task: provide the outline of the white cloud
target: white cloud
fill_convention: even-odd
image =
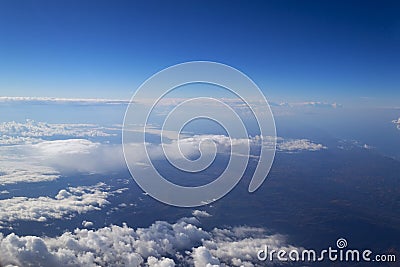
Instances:
[[[286,102],[282,102],[278,103],[274,102],[270,102],[270,105],[273,107],[285,107],[294,108],[299,107],[297,108],[306,107],[325,108],[338,108],[342,107],[342,105],[337,103],[336,102],[332,103],[317,101],[307,101],[305,102],[290,102],[292,103]]]
[[[89,228],[93,226],[93,222],[84,220],[82,223],[82,226],[86,228]]]
[[[43,138],[71,137],[75,138],[104,137],[114,136],[116,130],[120,131],[120,128],[108,128],[90,124],[50,124],[42,122],[36,122],[28,119],[25,123],[9,122],[0,123],[0,185],[11,184],[22,182],[30,182],[51,181],[57,179],[60,175],[59,171],[78,171],[92,173],[96,173],[119,169],[125,167],[121,145],[103,144],[83,139],[70,139],[62,140],[44,141]]]
[[[212,233],[212,239],[203,241],[203,245],[210,253],[212,255],[229,266],[253,266],[260,263],[257,258],[256,252],[265,245],[269,247],[267,248],[278,250],[282,249],[288,251],[292,249],[297,249],[301,250],[301,248],[297,248],[288,244],[285,236],[277,234],[271,235],[267,235],[264,230],[266,229],[249,227],[236,227],[229,229],[214,229]]]
[[[365,143],[362,147],[365,149],[373,149],[374,147],[370,145],[366,144]]]
[[[51,181],[59,178],[61,172],[103,173],[124,168],[125,164],[121,145],[105,144],[94,142],[84,139],[68,139],[66,140],[43,141],[39,143],[31,145],[29,144],[13,146],[0,146],[0,185],[11,184],[22,182],[34,182]]]
[[[40,162],[61,171],[74,171],[92,173],[101,173],[124,168],[126,166],[124,159],[121,145],[105,144],[94,142],[84,139],[70,139],[64,140],[46,141],[27,147],[28,152]]]
[[[147,263],[149,267],[174,267],[175,265],[175,264],[174,260],[170,259],[171,258],[166,258],[162,257],[161,259],[157,259],[156,257],[151,256],[147,259]]]
[[[44,267],[61,266],[138,266],[144,261],[139,254],[134,252],[133,247],[135,238],[133,229],[126,227],[111,226],[94,231],[76,229],[73,233],[68,232],[56,238],[42,238],[34,236],[27,236],[21,237],[11,234],[5,237],[1,235],[0,248],[0,262],[2,266],[10,264],[20,266],[40,266]]]
[[[63,136],[78,138],[85,137],[102,137],[113,136],[116,134],[108,131],[117,129],[111,129],[92,124],[53,124],[41,122],[37,122],[33,120],[26,120],[26,122],[22,123],[13,121],[0,123],[0,132],[1,136],[0,143],[5,145],[10,144],[24,144],[37,143],[43,141],[40,139],[44,137]]]
[[[67,98],[45,97],[0,97],[0,103],[24,103],[49,104],[53,103],[60,104],[128,104],[130,100],[112,99],[82,98]]]
[[[357,148],[357,149],[360,148],[370,150],[376,148],[373,146],[356,140],[352,140],[342,139],[343,140],[339,140],[338,143],[339,144],[337,147],[342,150],[351,150]]]
[[[194,210],[192,213],[192,215],[199,218],[202,217],[211,217],[211,215],[205,211],[199,210]]]
[[[314,143],[307,139],[290,139],[288,140],[282,140],[277,143],[277,150],[280,151],[284,152],[303,151],[316,151],[328,148],[321,144]]]
[[[398,127],[396,128],[400,130],[400,118],[396,120],[393,120],[392,123],[393,123],[397,126]]]
[[[61,104],[129,104],[130,100],[128,99],[112,99],[90,98],[68,98],[46,97],[6,97],[2,96],[4,97],[0,97],[0,103],[22,103]],[[271,101],[268,103],[272,106],[291,107],[329,107],[333,108],[342,107],[342,105],[337,103],[331,103],[319,101],[293,102],[275,102]],[[190,98],[175,98],[172,97],[168,98],[164,98],[157,104],[163,106],[175,106],[189,99]],[[235,98],[215,97],[217,98],[233,107],[237,108],[244,107],[245,105],[242,100]],[[154,104],[154,98],[143,98],[141,99],[136,99],[135,103],[136,102],[143,104],[151,105]],[[250,99],[250,104],[255,104],[260,103],[260,100],[254,99]],[[209,105],[210,101],[205,100]]]
[[[85,139],[66,139],[68,140],[63,140],[45,141],[31,146],[34,151],[44,155],[48,155],[49,157],[53,157],[61,154],[72,155],[84,154],[88,154],[94,149],[98,148],[100,145],[100,143],[96,143]]]
[[[181,138],[178,141],[174,140],[169,143],[166,143],[162,146],[157,144],[149,143],[146,144],[148,154],[151,159],[159,159],[165,154],[164,149],[168,154],[168,159],[180,161],[184,157],[193,157],[200,156],[200,152],[199,148],[201,147],[201,155],[207,157],[216,153],[225,154],[229,155],[231,152],[231,146],[236,146],[237,150],[245,151],[246,145],[249,144],[250,148],[258,149],[262,143],[268,149],[273,149],[274,141],[273,137],[265,137],[262,139],[258,136],[248,138],[238,139],[230,138],[224,135],[193,135],[195,136]],[[276,143],[276,151],[283,153],[290,153],[306,151],[317,151],[327,149],[327,147],[321,144],[315,143],[307,139],[286,139],[279,137],[275,139]],[[141,145],[137,143],[126,144],[125,152],[130,153],[129,157],[136,165],[146,167],[144,159],[148,155],[136,153]],[[257,153],[249,155],[251,157],[258,157]]]
[[[22,182],[52,181],[58,178],[63,172],[104,173],[124,169],[126,166],[121,145],[96,142],[79,137],[106,136],[111,134],[107,132],[108,128],[104,128],[89,124],[50,124],[28,120],[26,123],[9,122],[0,124],[0,131],[2,135],[0,143],[7,144],[20,144],[18,145],[6,145],[0,146],[0,185]],[[182,153],[186,156],[194,156],[199,155],[199,146],[203,155],[213,155],[216,151],[227,154],[231,153],[231,145],[243,148],[248,144],[252,147],[259,147],[261,140],[259,136],[241,139],[232,139],[223,135],[197,135],[191,136],[185,135],[179,140],[164,144],[164,148],[169,152],[170,159],[182,160]],[[289,139],[277,138],[277,152],[315,151],[327,148],[321,144],[317,144],[305,139]],[[151,158],[156,159],[164,155],[162,145],[154,144],[148,144],[148,151]],[[129,150],[133,153],[136,164],[140,164],[146,156],[135,152],[140,144],[132,143]],[[41,138],[52,136],[56,137],[61,135],[74,137],[74,139],[45,141]],[[265,146],[272,148],[273,143],[271,138],[265,137],[263,141]],[[176,149],[178,144],[181,149]],[[154,130],[155,134],[160,133]]]
[[[285,237],[280,235],[267,235],[264,229],[260,228],[241,227],[221,229],[215,229],[209,232],[202,229],[195,218],[184,218],[173,224],[161,221],[157,221],[147,228],[132,229],[126,225],[120,226],[113,225],[95,230],[77,229],[73,232],[65,232],[61,236],[50,238],[31,236],[19,236],[12,234],[5,236],[0,233],[0,265],[33,266],[130,266],[172,267],[176,265],[183,266],[260,266],[265,264],[257,260],[256,253],[266,245],[272,249],[287,249],[296,248],[289,245]]]
[[[11,222],[19,220],[44,222],[50,219],[67,219],[75,216],[76,213],[83,213],[94,210],[98,210],[102,207],[109,203],[106,198],[112,193],[104,190],[109,188],[103,183],[100,183],[94,186],[90,186],[70,187],[67,189],[60,190],[54,198],[45,196],[35,198],[21,197],[14,197],[7,199],[0,200],[0,227],[7,222]]]
[[[221,135],[196,135],[196,136],[180,139],[178,142],[174,141],[170,146],[178,144],[183,154],[188,155],[196,154],[198,151],[199,145],[202,144],[202,152],[213,151],[213,146],[216,145],[219,152],[230,152],[230,146],[243,146],[249,143],[253,147],[261,146],[261,140],[267,148],[273,148],[273,137],[265,137],[262,139],[258,136],[252,137],[248,139],[236,139]],[[310,151],[316,151],[328,148],[321,144],[314,143],[307,139],[287,139],[280,137],[275,138],[276,144],[276,148],[278,152]],[[169,144],[164,147],[168,148]],[[205,142],[207,141],[213,141],[211,142]]]
[[[342,105],[335,102],[336,103],[331,103],[316,101],[311,101],[307,102],[291,103],[289,103],[290,106],[295,107],[297,106],[302,107],[313,107],[330,108],[337,108],[342,107]]]
[[[156,222],[148,228],[140,228],[135,230],[126,226],[111,226],[96,230],[76,229],[73,233],[67,232],[56,238],[42,238],[29,236],[19,237],[13,234],[0,237],[0,265],[12,264],[20,266],[116,266],[140,266],[145,262],[151,266],[174,266],[174,261],[167,256],[174,256],[180,250],[190,249],[197,244],[201,244],[201,239],[209,237],[208,233],[184,220],[181,220],[174,224],[163,222]]]
[[[26,153],[24,148],[19,146],[13,146],[9,147],[5,146],[0,146],[0,185],[13,184],[21,182],[27,182],[50,181],[54,180],[59,178],[59,172],[50,166],[41,164],[37,161],[33,161],[31,157]]]
[[[220,262],[217,258],[212,256],[211,252],[205,247],[203,246],[199,246],[201,247],[194,248],[192,254],[194,265],[196,267],[218,267],[220,266]]]
[[[52,181],[59,178],[59,172],[54,169],[54,168],[46,166],[14,161],[11,159],[6,159],[2,158],[4,159],[0,159],[0,185],[15,184],[15,183],[24,182]]]
[[[2,134],[0,141],[0,146],[3,145],[8,145],[27,144],[32,144],[37,143],[42,141],[42,139],[38,138],[27,137],[15,136],[10,136]],[[0,132],[1,134],[1,130]]]

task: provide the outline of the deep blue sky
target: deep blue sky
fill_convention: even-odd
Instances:
[[[129,98],[138,85],[154,73],[170,65],[191,60],[212,60],[232,65],[249,75],[266,93],[267,97],[274,100],[299,101],[311,100],[344,102],[371,99],[381,104],[396,105],[400,97],[400,1],[195,1],[20,1],[2,0],[0,6],[0,94],[4,96],[31,96]]]

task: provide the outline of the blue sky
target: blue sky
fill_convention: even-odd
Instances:
[[[129,98],[137,87],[152,74],[174,64],[192,60],[210,60],[228,64],[245,72],[262,88],[269,99],[280,101],[297,101],[364,102],[368,99],[379,105],[396,106],[400,95],[400,16],[400,3],[396,1],[271,1],[264,2],[228,1],[134,1],[0,1],[0,80],[1,96],[95,97],[102,98]]]

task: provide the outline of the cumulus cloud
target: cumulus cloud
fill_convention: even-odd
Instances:
[[[392,123],[393,123],[397,126],[398,127],[396,128],[400,130],[400,118],[396,120],[393,120]]]
[[[281,140],[277,143],[277,147],[278,151],[286,152],[301,151],[316,151],[324,149],[327,149],[327,147],[321,144],[314,143],[307,139],[291,139],[287,140]]]
[[[280,235],[267,235],[264,229],[260,228],[241,227],[220,229],[215,229],[209,232],[202,229],[195,218],[184,218],[173,224],[162,221],[157,221],[147,228],[132,229],[125,224],[121,226],[113,225],[96,230],[78,229],[72,232],[65,232],[60,236],[51,238],[32,236],[19,236],[12,234],[5,236],[0,233],[0,265],[5,266],[9,265],[22,266],[129,266],[152,266],[156,267],[191,266],[208,267],[217,266],[265,266],[264,263],[258,261],[256,255],[257,251],[266,245],[272,249],[291,249],[296,247],[289,245],[285,237]]]
[[[205,247],[203,246],[199,246],[201,247],[194,248],[192,254],[194,265],[196,267],[218,267],[220,266],[220,262],[217,257],[212,256],[211,252]]]
[[[140,266],[145,263],[151,266],[174,266],[174,260],[169,257],[174,257],[178,251],[183,251],[201,243],[203,238],[209,238],[209,234],[198,227],[183,220],[173,224],[162,222],[156,222],[148,228],[140,228],[135,231],[126,225],[105,227],[97,230],[76,229],[73,233],[67,232],[56,238],[42,238],[29,236],[19,237],[13,234],[0,237],[0,264],[5,265],[10,264],[22,266]]]
[[[203,241],[203,246],[208,250],[211,255],[228,266],[258,266],[258,264],[263,265],[258,260],[256,252],[265,245],[271,249],[288,251],[294,249],[300,250],[303,249],[288,244],[287,239],[285,236],[277,234],[267,235],[264,228],[245,227],[236,227],[225,229],[214,229],[212,232],[212,239]]]
[[[151,256],[147,259],[147,263],[149,267],[175,267],[175,263],[174,260],[170,259],[171,258],[166,258],[162,257],[161,259],[157,259],[156,257]]]
[[[106,198],[111,194],[105,189],[109,189],[103,182],[93,186],[68,187],[70,188],[60,190],[55,197],[50,197],[44,196],[36,198],[20,197],[14,197],[7,199],[0,200],[0,227],[6,223],[20,220],[29,221],[34,221],[43,222],[49,219],[67,219],[75,216],[78,212],[79,214],[94,210],[98,210],[102,207],[109,203]]]

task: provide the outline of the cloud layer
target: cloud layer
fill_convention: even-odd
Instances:
[[[28,182],[51,181],[57,179],[63,173],[79,172],[84,173],[105,173],[122,170],[126,167],[121,144],[113,144],[105,142],[93,141],[93,137],[110,137],[116,129],[105,128],[89,124],[50,124],[28,120],[24,123],[8,122],[0,124],[0,145],[0,167],[0,184],[4,185],[22,182]],[[242,139],[232,139],[223,135],[186,135],[178,141],[173,140],[164,144],[164,148],[169,151],[170,159],[182,159],[182,154],[189,157],[199,155],[199,146],[203,155],[212,154],[216,152],[229,155],[232,147],[243,147],[247,144],[256,151],[261,144],[272,149],[274,143],[272,138],[266,137],[262,139],[258,136]],[[316,151],[326,149],[324,145],[316,143],[306,139],[286,139],[280,137],[276,139],[276,147],[278,152],[287,152]],[[149,155],[153,160],[164,156],[163,146],[152,142],[148,147]],[[136,153],[138,144],[133,142],[130,146],[136,163],[140,164],[146,155]],[[160,134],[159,130],[153,129],[151,134]],[[47,137],[56,138],[57,140],[42,140]],[[59,140],[61,135],[69,139]]]
[[[53,103],[60,104],[128,104],[130,100],[107,99],[99,99],[95,98],[91,99],[87,98],[66,98],[44,97],[0,97],[0,103],[26,103],[45,104],[49,104]]]
[[[209,266],[266,266],[257,260],[257,251],[265,245],[272,249],[286,249],[295,248],[288,244],[286,238],[281,235],[268,235],[263,228],[240,227],[220,229],[215,229],[209,232],[202,229],[197,218],[183,218],[177,222],[172,224],[162,221],[157,221],[147,228],[132,229],[125,224],[121,226],[113,225],[96,230],[78,229],[72,232],[67,232],[55,238],[45,238],[34,236],[19,236],[12,234],[6,236],[0,235],[0,266],[117,266],[151,266],[172,267],[178,265],[202,267]]]
[[[112,99],[90,98],[67,98],[45,97],[8,97],[4,96],[0,98],[0,103],[26,103],[47,104],[51,103],[58,104],[129,104],[130,100],[128,99]],[[295,102],[280,102],[280,103],[271,101],[268,103],[272,106],[289,107],[324,107],[335,108],[342,107],[342,105],[337,103],[332,103],[317,101]],[[158,105],[169,106],[174,106],[189,99],[190,98],[175,98],[172,97],[168,98],[162,98]],[[229,104],[234,107],[243,106],[243,101],[239,99],[233,98],[221,98],[224,102]],[[151,98],[144,98],[135,101],[144,104],[153,104],[155,99]],[[253,100],[254,104],[258,102],[258,100]]]

